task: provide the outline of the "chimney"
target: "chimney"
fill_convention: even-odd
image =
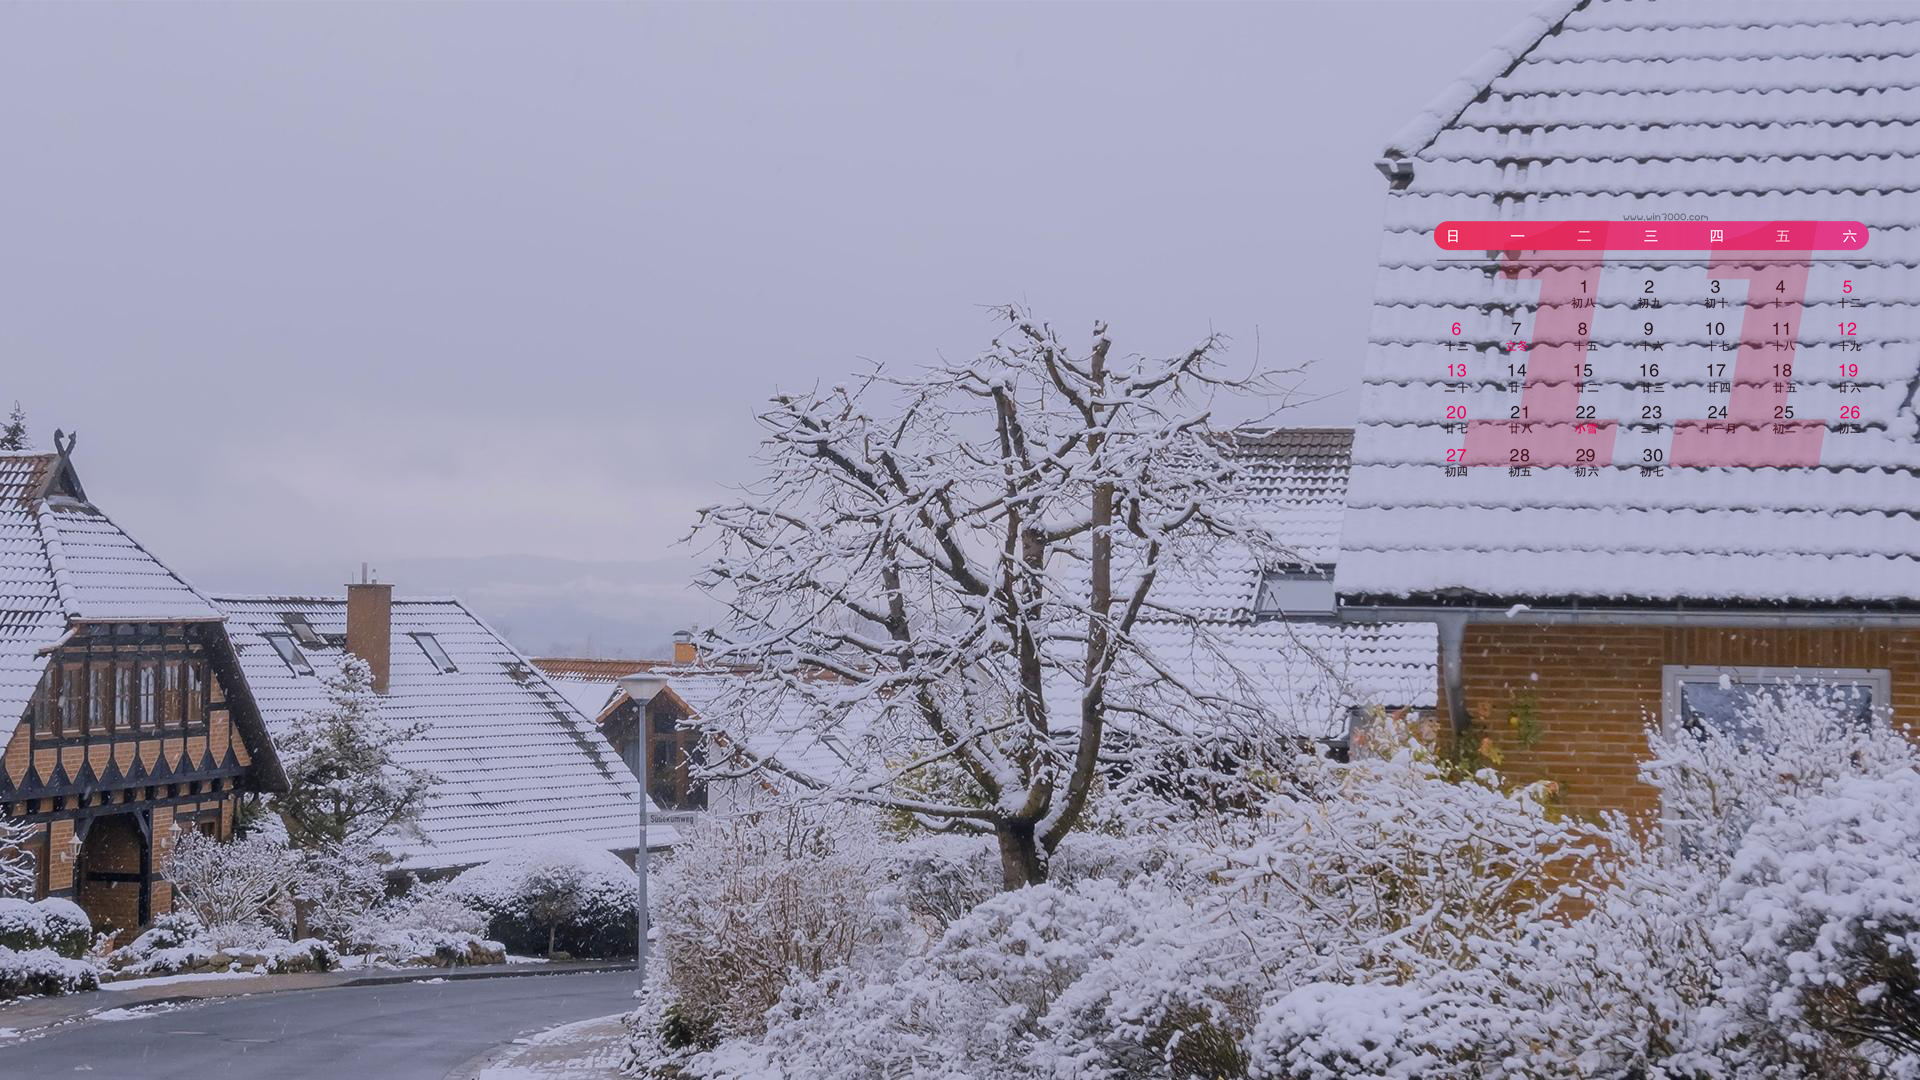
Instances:
[[[347,585],[347,650],[365,661],[372,669],[372,688],[377,693],[384,694],[388,692],[391,657],[391,619],[392,585],[371,581],[367,567],[363,562],[361,582]]]
[[[699,663],[699,653],[693,642],[692,632],[688,630],[675,631],[673,638],[673,663],[680,665],[694,665]]]

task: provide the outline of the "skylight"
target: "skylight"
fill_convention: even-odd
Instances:
[[[435,637],[432,633],[416,633],[411,635],[420,646],[431,662],[443,673],[456,673],[458,669]]]
[[[283,661],[297,674],[310,675],[315,672],[311,663],[296,643],[292,635],[281,633],[264,634],[265,639],[275,650]]]
[[[1256,615],[1332,615],[1336,608],[1331,568],[1302,566],[1269,571],[1263,576],[1254,609]]]
[[[303,613],[289,612],[281,615],[282,620],[290,630],[299,645],[311,648],[326,648],[326,642],[311,625]]]

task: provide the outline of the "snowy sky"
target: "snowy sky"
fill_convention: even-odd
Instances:
[[[1371,165],[1386,136],[1534,6],[1532,2],[1302,2],[1226,5],[508,5],[0,6],[0,129],[8,146],[0,266],[0,398],[24,402],[43,446],[55,425],[81,431],[78,461],[92,497],[164,560],[209,591],[332,592],[366,559],[405,593],[459,593],[529,652],[655,653],[672,628],[701,616],[681,538],[696,508],[749,476],[753,406],[775,388],[836,378],[868,358],[904,364],[974,353],[990,333],[983,306],[1018,299],[1067,329],[1108,318],[1120,349],[1165,352],[1219,328],[1244,362],[1315,363],[1299,423],[1349,423],[1372,283],[1384,182]]]

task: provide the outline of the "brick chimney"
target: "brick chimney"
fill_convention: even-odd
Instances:
[[[697,647],[693,643],[692,631],[687,630],[675,631],[673,638],[673,662],[678,665],[694,665],[699,663],[699,655]]]
[[[372,688],[377,693],[384,694],[388,692],[391,660],[391,619],[392,585],[369,580],[367,569],[363,563],[362,582],[347,585],[347,650],[365,661],[372,670]]]

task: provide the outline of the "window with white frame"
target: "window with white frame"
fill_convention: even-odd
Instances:
[[[1267,571],[1263,574],[1254,607],[1255,615],[1332,615],[1336,610],[1332,568],[1328,566],[1296,566]]]
[[[1663,706],[1668,730],[1710,728],[1738,735],[1746,733],[1748,711],[1763,701],[1776,701],[1796,687],[1814,691],[1843,719],[1865,725],[1875,710],[1889,707],[1890,675],[1886,669],[1835,669],[1780,667],[1721,667],[1669,666],[1664,669]]]

